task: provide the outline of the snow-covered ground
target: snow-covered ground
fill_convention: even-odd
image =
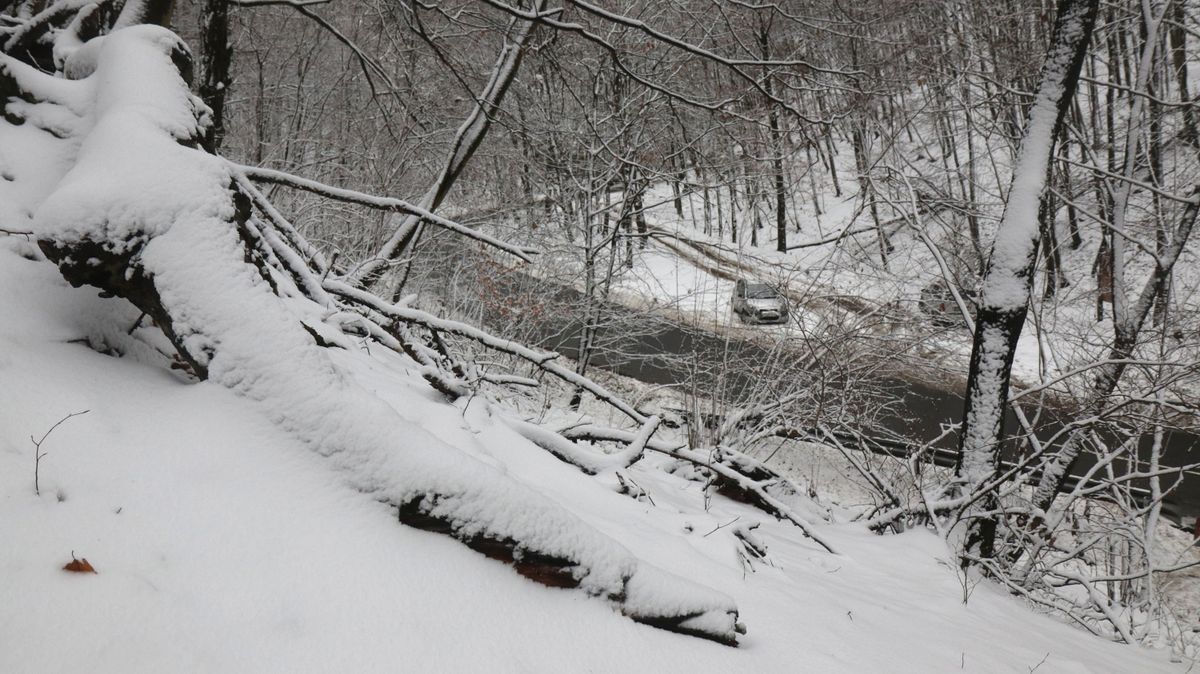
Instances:
[[[518,414],[504,401],[478,396],[450,405],[429,390],[413,363],[379,348],[337,356],[337,364],[390,405],[419,438],[428,433],[451,445],[471,444],[491,464],[618,541],[638,558],[734,598],[749,631],[737,649],[636,624],[579,591],[547,589],[449,538],[400,526],[394,510],[348,485],[342,471],[228,389],[175,375],[146,348],[140,358],[103,356],[79,340],[121,343],[137,312],[119,300],[98,298],[93,288],[67,288],[52,265],[19,257],[20,237],[0,240],[0,516],[0,672],[288,672],[373,671],[630,672],[900,672],[1184,672],[1166,653],[1107,643],[1029,609],[986,582],[962,584],[943,542],[927,531],[880,538],[846,523],[820,527],[842,554],[829,555],[792,528],[717,495],[707,501],[698,485],[660,470],[660,461],[647,459],[629,472],[654,503],[615,494],[610,476],[588,477],[497,426],[493,417]],[[767,548],[766,561],[745,565],[734,532],[752,523]],[[32,441],[69,413],[82,411],[47,437],[38,473],[41,496],[34,495],[34,449]],[[90,560],[98,574],[75,574],[61,570],[73,555]]]

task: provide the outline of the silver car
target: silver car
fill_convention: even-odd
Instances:
[[[742,321],[750,323],[785,323],[788,319],[788,302],[778,290],[768,284],[741,280],[736,281],[732,302],[733,311]]]

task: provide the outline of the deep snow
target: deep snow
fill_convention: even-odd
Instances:
[[[178,40],[162,29],[138,27],[114,33],[66,55],[75,83],[22,72],[48,101],[20,109],[28,125],[0,124],[2,226],[68,245],[83,238],[130,246],[171,312],[176,330],[212,378],[203,384],[171,369],[162,336],[123,300],[98,298],[94,288],[71,289],[22,235],[0,236],[0,655],[0,672],[323,671],[795,671],[1174,671],[1165,653],[1107,644],[1032,612],[987,584],[961,580],[942,541],[927,532],[879,538],[852,524],[820,527],[843,554],[830,555],[798,529],[704,490],[648,456],[624,476],[649,494],[643,501],[619,494],[612,469],[588,477],[527,440],[505,420],[530,412],[529,400],[492,388],[450,404],[426,385],[417,364],[376,345],[319,350],[298,325],[314,308],[277,298],[250,271],[230,221],[230,165],[176,142],[195,137],[196,111],[168,57]],[[447,537],[402,527],[391,505],[432,490],[444,498],[432,507],[457,525],[533,543],[533,548],[577,562],[583,592],[546,589]],[[734,604],[751,631],[736,649],[639,625],[617,613],[615,605],[643,615],[693,613],[711,634],[731,630]],[[47,437],[34,491],[34,438],[71,413],[82,411]],[[99,574],[70,574],[61,567],[75,556],[88,559]],[[765,559],[748,563],[740,539],[766,547]]]
[[[796,671],[1029,672],[1111,672],[1182,671],[1163,653],[1106,643],[1032,611],[985,583],[973,584],[968,605],[944,544],[929,532],[879,538],[849,524],[822,528],[845,554],[830,556],[791,528],[717,495],[706,512],[699,487],[641,463],[630,472],[656,505],[617,495],[600,477],[587,477],[487,419],[513,412],[483,398],[450,406],[431,393],[413,363],[379,349],[342,355],[337,363],[414,425],[452,445],[475,444],[502,471],[540,488],[546,496],[628,547],[637,557],[735,597],[750,631],[736,649],[635,624],[583,593],[544,588],[450,539],[400,526],[393,511],[347,485],[334,467],[220,385],[190,383],[151,358],[112,358],[76,341],[101,334],[116,342],[137,313],[119,300],[99,299],[93,289],[69,289],[50,264],[22,259],[12,251],[25,246],[19,237],[6,237],[0,257],[0,499],[0,672],[321,671]],[[771,564],[747,573],[737,556],[736,523],[758,522]],[[31,434],[39,435],[63,415],[90,409],[57,429],[42,446],[41,497],[34,496]],[[73,552],[94,564],[99,575],[71,574],[61,570]]]

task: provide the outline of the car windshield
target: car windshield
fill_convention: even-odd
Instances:
[[[773,299],[778,297],[778,293],[771,286],[763,284],[748,284],[746,291],[746,297],[754,299]]]

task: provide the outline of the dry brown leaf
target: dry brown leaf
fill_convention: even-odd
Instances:
[[[86,558],[76,559],[72,554],[72,561],[66,564],[63,569],[70,572],[81,573],[91,573],[96,574],[98,573]]]

